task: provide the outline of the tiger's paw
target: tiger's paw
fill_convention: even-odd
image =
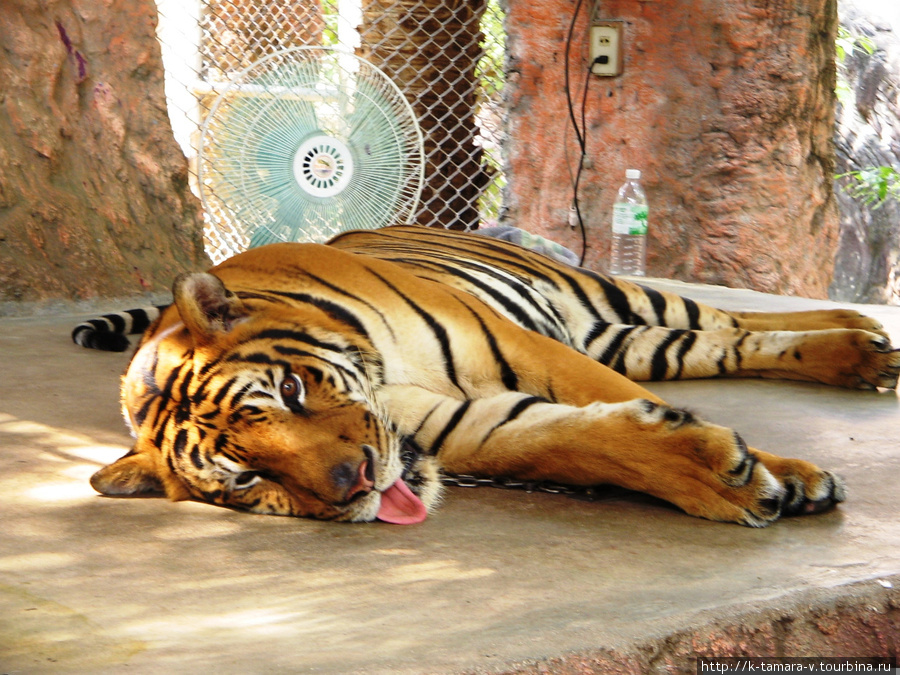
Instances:
[[[873,318],[860,313],[854,310],[840,309],[834,310],[826,310],[833,318],[835,328],[857,329],[877,334],[885,338],[890,337],[880,322]]]
[[[848,332],[850,341],[858,353],[857,361],[848,363],[849,369],[838,372],[839,380],[843,380],[843,386],[865,390],[873,390],[880,387],[891,389],[896,388],[900,374],[900,349],[893,348],[889,339],[881,335],[867,331],[855,330]]]
[[[812,514],[828,510],[846,499],[846,488],[842,479],[832,472],[824,470],[809,462],[802,460],[784,458],[760,451],[753,450],[760,460],[785,490],[781,507],[781,516],[788,516]]]
[[[765,527],[783,516],[820,513],[843,501],[847,495],[843,480],[807,461],[784,458],[748,447],[739,434],[730,429],[705,422],[686,412],[645,402],[645,420],[656,418],[656,431],[668,431],[667,449],[664,456],[656,458],[654,476],[642,489],[674,504],[689,514],[717,521],[733,522],[753,527]]]
[[[726,520],[752,527],[765,527],[782,517],[817,514],[829,510],[846,499],[846,490],[843,480],[833,473],[822,469],[809,462],[779,457],[753,449],[748,449],[746,455],[735,467],[719,477],[731,490],[720,491],[720,495],[729,503],[720,510],[726,517],[712,517],[717,520]]]
[[[783,353],[782,358],[794,362],[786,365],[811,378],[824,383],[859,390],[891,389],[896,388],[900,374],[900,350],[894,348],[885,336],[865,330],[849,329],[834,329],[808,333],[800,345]]]
[[[894,349],[887,337],[880,337],[868,340],[869,351],[866,366],[869,372],[860,377],[863,383],[862,388],[869,388],[882,387],[891,389],[896,388],[900,374],[900,349]]]

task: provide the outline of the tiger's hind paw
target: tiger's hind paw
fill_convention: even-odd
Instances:
[[[854,310],[831,310],[836,318],[836,326],[851,329],[857,329],[866,331],[877,334],[885,338],[889,339],[890,337],[881,322],[871,317],[862,314]]]
[[[896,388],[900,374],[900,349],[895,349],[886,337],[875,337],[870,333],[868,339],[864,339],[860,346],[863,356],[856,373],[855,388],[873,390],[879,387],[891,389]],[[851,386],[854,381],[851,377]]]
[[[824,383],[859,390],[891,389],[896,388],[900,374],[900,350],[894,348],[887,338],[872,332],[853,329],[837,329],[806,333],[801,344],[794,349],[786,351],[782,356],[782,361],[793,359],[791,366],[804,376]]]

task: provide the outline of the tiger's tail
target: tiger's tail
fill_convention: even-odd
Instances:
[[[82,347],[104,351],[121,352],[126,350],[130,344],[127,335],[143,333],[167,306],[165,305],[139,308],[98,316],[78,324],[72,331],[72,339],[74,343]]]

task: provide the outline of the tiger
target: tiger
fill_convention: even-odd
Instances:
[[[72,333],[77,344],[123,350],[121,333],[144,331],[121,380],[122,411],[135,440],[130,452],[93,474],[90,483],[101,495],[164,495],[175,501],[189,499],[251,512],[349,522],[420,523],[438,506],[445,475],[551,482],[574,486],[613,485],[654,496],[693,516],[761,528],[784,516],[823,512],[846,499],[842,478],[805,460],[780,457],[748,446],[739,433],[672,406],[638,383],[644,381],[736,377],[781,378],[856,389],[895,388],[900,370],[900,354],[879,322],[848,309],[768,314],[725,311],[636,283],[560,262],[517,245],[484,236],[412,225],[341,233],[326,243],[276,243],[247,249],[207,271],[182,274],[173,283],[173,301],[146,327],[155,310],[79,324]]]

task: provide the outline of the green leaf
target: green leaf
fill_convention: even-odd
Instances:
[[[900,201],[900,172],[889,166],[881,166],[877,167],[867,167],[859,170],[838,175],[837,179],[845,179],[847,183],[844,189],[849,195],[867,205],[874,210],[884,205],[888,199]]]

